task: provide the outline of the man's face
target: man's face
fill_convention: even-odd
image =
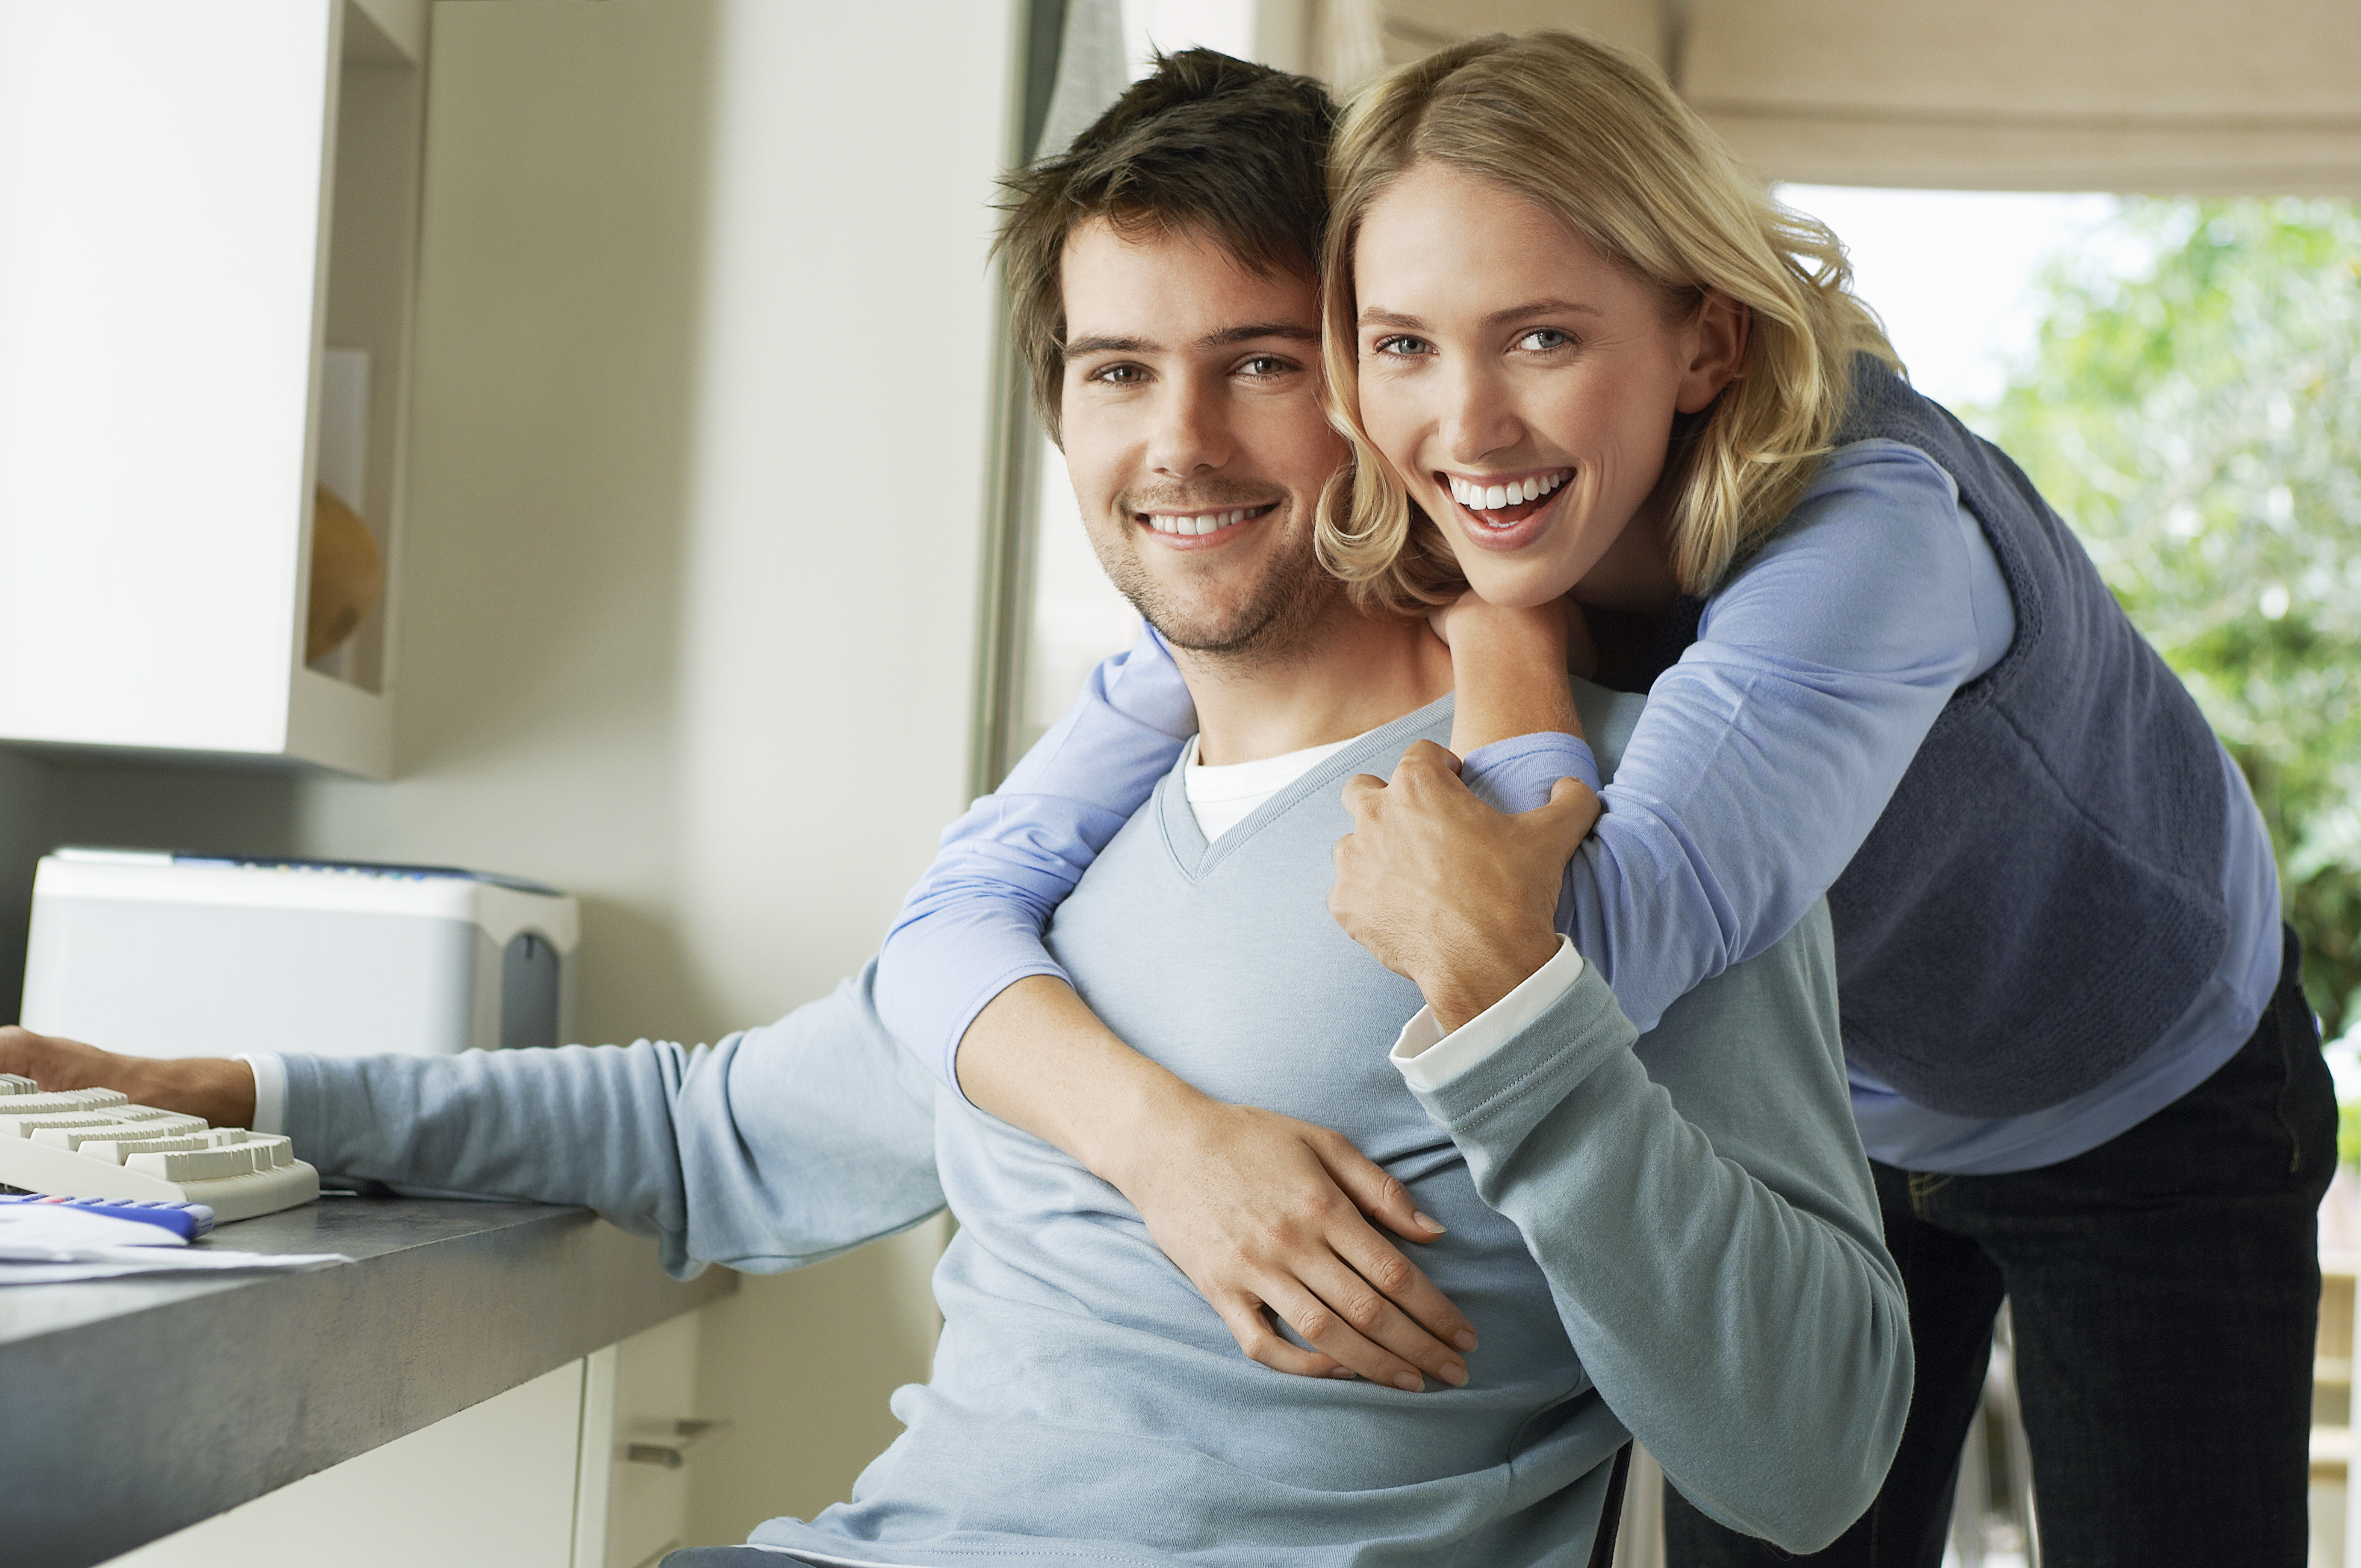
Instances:
[[[1061,405],[1065,456],[1091,542],[1112,581],[1171,644],[1201,652],[1269,657],[1294,650],[1342,599],[1341,588],[1316,563],[1311,541],[1318,495],[1345,453],[1319,406],[1317,292],[1309,279],[1284,272],[1257,277],[1213,244],[1181,236],[1127,237],[1096,219],[1070,235],[1060,272],[1068,332]]]

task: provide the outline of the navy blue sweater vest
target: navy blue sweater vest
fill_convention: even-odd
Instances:
[[[1860,852],[1829,891],[1847,1055],[1916,1103],[1939,1112],[1986,1118],[2047,1108],[2101,1083],[2152,1045],[2189,1005],[2224,952],[2228,920],[2221,890],[2227,800],[2214,739],[2191,696],[2130,623],[2078,541],[2013,461],[1864,355],[1839,443],[1884,436],[1924,451],[1956,479],[1962,501],[1990,540],[2014,603],[2015,637],[1997,665],[1950,698]]]

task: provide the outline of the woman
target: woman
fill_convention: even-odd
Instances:
[[[1460,662],[1460,752],[1564,718],[1563,642],[1607,683],[1651,691],[1591,840],[1565,874],[1565,926],[1642,1029],[1697,981],[1761,949],[1824,894],[1834,915],[1848,1054],[1893,1250],[1909,1283],[1919,1372],[1909,1430],[1880,1499],[1828,1560],[1935,1563],[1998,1304],[2010,1298],[2048,1562],[2301,1562],[2315,1265],[2312,1218],[2333,1160],[2334,1112],[2259,818],[2239,776],[2176,681],[2124,620],[2077,543],[2011,463],[1907,389],[1826,230],[1775,207],[1648,66],[1554,33],[1455,46],[1379,80],[1350,108],[1332,154],[1325,349],[1333,395],[1359,461],[1323,514],[1325,558],[1377,605],[1455,607],[1441,620]],[[1675,1502],[1669,1529],[1681,1562],[1754,1562],[1760,1550]],[[1376,862],[1444,829],[1392,809],[1358,836]],[[1358,891],[1348,875],[1338,905],[1350,930]]]

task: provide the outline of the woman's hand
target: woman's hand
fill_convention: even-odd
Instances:
[[[1406,1189],[1335,1132],[1255,1107],[1224,1103],[1190,1091],[1174,1098],[1151,1138],[1130,1141],[1130,1157],[1104,1173],[1136,1205],[1158,1245],[1204,1295],[1248,1357],[1279,1371],[1308,1376],[1360,1376],[1414,1392],[1423,1387],[1422,1374],[1456,1387],[1468,1381],[1464,1355],[1477,1347],[1474,1329],[1436,1287],[1363,1216],[1374,1215],[1408,1238],[1431,1241],[1443,1228],[1415,1209]],[[1308,1350],[1276,1332],[1265,1310],[1296,1330]]]
[[[1482,745],[1521,735],[1552,730],[1582,736],[1566,678],[1569,672],[1587,677],[1596,672],[1597,655],[1583,610],[1569,596],[1530,609],[1512,609],[1488,603],[1471,591],[1429,615],[1430,627],[1453,652],[1455,700],[1451,750],[1463,758]]]
[[[1417,1211],[1405,1188],[1335,1132],[1253,1107],[1218,1102],[1128,1047],[1060,979],[1035,975],[1006,988],[972,1023],[957,1055],[961,1087],[979,1108],[1064,1150],[1118,1190],[1140,1213],[1152,1239],[1212,1304],[1248,1356],[1277,1370],[1307,1376],[1357,1376],[1413,1391],[1423,1376],[1461,1386],[1477,1337],[1466,1316],[1370,1223],[1373,1217],[1410,1241],[1432,1241],[1443,1229]],[[1312,1350],[1292,1343],[1272,1328],[1266,1309],[1294,1329]]]
[[[1356,826],[1334,846],[1337,878],[1328,904],[1340,927],[1389,969],[1416,982],[1445,1030],[1455,1029],[1493,1004],[1547,961],[1558,948],[1554,917],[1565,866],[1601,813],[1598,795],[1576,779],[1560,779],[1546,805],[1518,816],[1507,816],[1473,796],[1460,778],[1455,756],[1423,740],[1409,748],[1389,784],[1361,774],[1346,783],[1343,799]]]

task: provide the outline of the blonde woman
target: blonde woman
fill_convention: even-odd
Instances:
[[[2000,1302],[2009,1299],[2048,1563],[2302,1562],[2317,1202],[2334,1160],[2334,1109],[2260,819],[2240,776],[2179,684],[2125,620],[2076,542],[2013,464],[1909,389],[1824,226],[1777,207],[1649,66],[1568,34],[1456,45],[1379,80],[1349,108],[1331,153],[1323,281],[1329,392],[1357,458],[1323,506],[1323,555],[1375,606],[1435,616],[1458,664],[1454,746],[1469,766],[1540,780],[1562,771],[1599,787],[1606,815],[1571,866],[1527,866],[1502,897],[1562,891],[1561,924],[1642,1030],[1697,982],[1763,949],[1825,894],[1831,907],[1855,1107],[1911,1301],[1918,1374],[1908,1431],[1881,1497],[1827,1561],[1935,1564]],[[1045,959],[950,950],[945,911],[989,905],[993,843],[1078,869],[1089,846],[996,831],[991,807],[955,831],[888,948],[887,986],[947,1000],[905,1007],[895,1025],[982,1103],[1049,1135],[1158,1098],[1111,1036],[1086,1041]],[[1468,807],[1434,751],[1411,790],[1359,785],[1334,907],[1373,951],[1439,937],[1391,928],[1422,876],[1509,862],[1514,820]],[[1164,1235],[1221,1238],[1182,1263],[1195,1280],[1290,1268],[1302,1177],[1281,1161],[1214,1160],[1191,1113],[1127,1129],[1181,1173],[1133,1198]],[[1126,767],[1169,767],[1185,729],[1151,643],[1109,670],[1068,738],[1128,714]],[[1650,695],[1611,781],[1591,770],[1560,671]],[[1784,1562],[1674,1500],[1678,1562]],[[1108,758],[1069,756],[1029,787],[1121,817]],[[1364,1209],[1384,1212],[1348,1154],[1315,1157]],[[1347,1259],[1369,1256],[1367,1237],[1337,1234],[1325,1244]]]

